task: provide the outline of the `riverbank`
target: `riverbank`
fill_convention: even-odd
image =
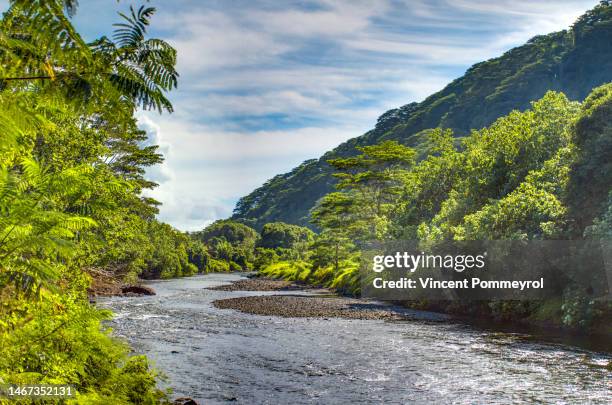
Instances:
[[[219,291],[285,291],[311,289],[316,288],[312,286],[304,284],[299,284],[285,280],[278,280],[266,278],[251,278],[247,279],[235,281],[230,284],[223,285],[209,288],[209,289]]]
[[[119,278],[115,277],[113,273],[98,269],[90,269],[86,272],[91,276],[91,282],[87,291],[91,301],[97,297],[126,296],[155,295],[157,293],[150,287],[143,285],[141,281],[134,283],[126,283]]]
[[[563,302],[559,299],[542,301],[442,301],[436,300],[398,301],[393,304],[409,309],[442,313],[447,314],[466,323],[495,325],[501,329],[514,328],[518,330],[532,329],[571,336],[571,335],[603,341],[612,341],[612,305],[606,301],[594,302],[590,307],[589,323],[577,323],[567,318],[586,311],[583,303],[577,301]],[[335,272],[331,268],[314,269],[311,263],[285,261],[272,264],[260,270],[259,275],[267,278],[297,282],[317,287],[326,287],[337,294],[353,298],[359,297],[360,283],[358,267],[347,264],[346,270]]]

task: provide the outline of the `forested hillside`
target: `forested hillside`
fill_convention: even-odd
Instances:
[[[474,65],[461,77],[420,103],[412,103],[385,113],[380,117],[374,129],[359,137],[349,140],[320,158],[307,161],[288,173],[276,176],[238,202],[233,217],[259,229],[267,222],[281,221],[309,226],[309,211],[322,196],[333,190],[336,182],[328,160],[355,154],[358,146],[372,145],[384,140],[396,140],[405,145],[415,147],[422,157],[426,130],[438,127],[451,129],[456,137],[466,136],[473,129],[478,129],[491,124],[494,120],[514,109],[523,110],[529,107],[531,101],[541,98],[549,90],[562,91],[569,99],[581,101],[595,87],[612,80],[612,3],[604,0],[600,5],[580,17],[570,29],[534,38],[524,45],[510,50],[500,57]]]
[[[418,241],[420,250],[443,245],[447,241],[516,240],[520,241],[609,240],[612,234],[612,124],[612,83],[595,89],[582,104],[569,100],[564,94],[550,91],[524,112],[514,111],[498,119],[491,125],[462,138],[459,146],[450,130],[436,129],[428,134],[426,142],[431,154],[417,162],[417,151],[392,140],[358,148],[356,156],[329,160],[338,180],[337,191],[325,195],[313,209],[311,219],[320,230],[301,259],[281,259],[260,269],[261,274],[331,287],[353,295],[360,295],[365,274],[371,273],[369,261],[363,259],[371,241],[382,243],[403,240]],[[591,281],[583,272],[596,276],[596,266],[578,265],[562,270],[553,263],[546,262],[548,268],[555,269],[554,297],[529,301],[445,301],[427,298],[405,301],[405,305],[498,320],[553,324],[586,332],[596,330],[608,334],[612,333],[612,306],[609,301],[598,299],[593,294]],[[592,255],[592,252],[576,250],[573,255]],[[524,267],[528,273],[534,270],[528,265]]]

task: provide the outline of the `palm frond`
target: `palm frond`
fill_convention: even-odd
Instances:
[[[176,87],[178,79],[178,73],[175,68],[176,62],[176,50],[165,41],[158,39],[145,39],[147,26],[156,8],[141,6],[137,11],[131,6],[129,15],[119,13],[125,22],[114,24],[117,28],[114,33],[113,38],[116,42],[114,47],[107,40],[98,42],[96,49],[108,52],[114,51],[115,55],[114,71],[110,79],[113,84],[145,109],[152,109],[172,111],[172,106],[169,100],[165,97],[164,92]]]
[[[127,64],[117,65],[117,73],[111,74],[109,78],[112,84],[122,93],[129,97],[139,104],[145,109],[156,109],[159,111],[166,110],[170,112],[173,111],[172,104],[165,96],[162,90],[153,80],[149,78],[141,71],[137,67]]]
[[[113,24],[117,28],[114,33],[113,36],[119,47],[136,47],[144,40],[147,26],[149,25],[151,16],[155,13],[155,8],[151,7],[146,7],[143,5],[136,12],[132,5],[130,8],[130,16],[120,12],[119,14],[125,22]]]

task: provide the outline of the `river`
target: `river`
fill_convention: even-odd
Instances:
[[[240,274],[211,274],[181,279],[149,282],[158,295],[146,297],[116,297],[100,300],[99,305],[115,311],[115,317],[109,324],[117,335],[125,338],[137,352],[147,354],[167,377],[166,384],[174,389],[174,396],[190,396],[202,404],[214,404],[235,401],[246,404],[291,404],[314,403],[336,404],[379,403],[534,403],[610,403],[612,395],[612,373],[604,367],[612,358],[609,353],[583,349],[563,343],[538,340],[527,334],[498,332],[456,322],[441,322],[423,312],[423,321],[395,321],[268,317],[215,308],[211,302],[216,299],[252,295],[275,294],[280,292],[236,292],[216,291],[205,289],[242,278]]]

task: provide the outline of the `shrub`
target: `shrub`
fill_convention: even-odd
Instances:
[[[215,272],[213,273],[222,272],[229,272],[230,270],[230,266],[227,262],[211,258],[208,262],[207,265],[206,272]]]

